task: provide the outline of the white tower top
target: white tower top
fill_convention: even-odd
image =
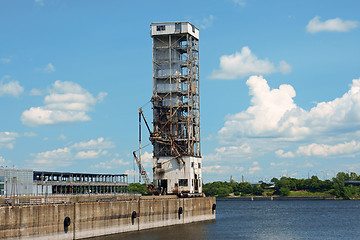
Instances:
[[[151,29],[151,36],[161,35],[180,34],[188,33],[194,37],[198,40],[199,40],[199,29],[195,26],[193,25],[189,22],[160,22],[158,23],[151,23],[150,27]]]

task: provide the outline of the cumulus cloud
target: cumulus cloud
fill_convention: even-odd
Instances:
[[[341,143],[333,145],[325,144],[312,143],[310,144],[298,147],[298,148],[295,153],[290,152],[288,153],[294,156],[306,156],[311,157],[309,156],[324,157],[333,156],[352,157],[360,154],[360,142],[356,141],[351,141],[349,142]]]
[[[31,89],[30,94],[32,96],[39,96],[43,94],[41,90],[37,89]]]
[[[32,167],[36,166],[45,169],[54,169],[58,167],[64,167],[69,166],[73,164],[78,160],[91,159],[96,159],[107,154],[107,151],[102,149],[113,148],[114,144],[110,141],[107,141],[102,138],[92,139],[86,142],[79,142],[67,147],[61,148],[56,149],[38,153],[33,153],[29,155],[34,159],[30,161]],[[63,136],[65,135],[60,135],[60,137]]]
[[[115,158],[109,161],[105,161],[97,163],[99,164],[91,165],[91,168],[98,169],[110,169],[119,168],[121,166],[126,166],[130,164],[128,161],[125,161],[121,159],[117,159]]]
[[[92,139],[86,142],[82,142],[76,143],[72,145],[72,148],[79,150],[88,149],[94,150],[98,150],[114,148],[115,146],[113,142],[106,140],[102,137],[101,137],[97,139]]]
[[[14,97],[18,97],[23,93],[24,89],[19,83],[18,81],[12,81],[5,83],[4,84],[2,80],[0,80],[0,96],[7,95],[13,96]],[[9,77],[7,76],[3,77],[5,78],[5,79]]]
[[[55,72],[56,70],[53,64],[52,63],[48,63],[43,69],[44,72],[49,73]]]
[[[282,158],[293,158],[296,156],[291,152],[286,152],[285,154],[284,150],[280,150],[282,149],[278,150],[274,153],[279,157]]]
[[[280,71],[285,74],[291,72],[291,66],[284,61],[280,61],[278,70],[275,65],[267,59],[258,59],[258,57],[252,53],[248,46],[242,48],[241,52],[237,52],[234,54],[228,55],[224,55],[220,57],[220,70],[214,70],[210,76],[210,78],[215,79],[224,79],[229,80],[234,79],[243,78],[247,76],[258,74],[263,75],[270,74],[274,72]]]
[[[32,162],[32,166],[35,167],[39,167],[43,169],[54,169],[57,167],[63,167],[68,166],[72,164],[72,158],[71,149],[66,147],[65,148],[61,148],[49,151],[42,152],[34,154],[29,155],[35,158]]]
[[[9,149],[13,149],[14,147],[15,141],[19,136],[19,134],[15,132],[0,132],[0,149],[4,147]]]
[[[32,107],[22,113],[21,120],[24,125],[34,127],[44,125],[53,125],[57,124],[79,122],[92,120],[87,114],[87,112],[92,110],[98,101],[93,95],[76,83],[57,80],[49,91],[49,95],[45,96],[44,101],[44,106],[38,107]]]
[[[254,161],[253,164],[253,166],[249,168],[249,174],[251,174],[251,175],[258,171],[261,171],[261,167],[260,167],[258,162],[256,161]]]
[[[306,29],[308,32],[313,34],[318,32],[325,31],[346,32],[352,29],[357,27],[358,23],[359,22],[347,20],[342,20],[341,18],[337,18],[331,19],[325,21],[321,21],[321,19],[319,16],[315,16],[314,18],[310,20],[306,27]]]
[[[206,173],[211,173],[222,174],[227,173],[230,168],[227,166],[215,165],[211,165],[213,166],[204,166],[202,169],[203,172]]]
[[[255,139],[259,142],[263,139],[268,144],[279,150],[274,150],[277,157],[284,158],[291,158],[302,155],[305,156],[318,156],[325,157],[337,155],[350,155],[358,151],[358,142],[349,140],[339,144],[334,143],[335,139],[343,138],[348,139],[352,137],[356,139],[359,135],[358,130],[360,126],[360,79],[354,79],[350,86],[350,90],[340,97],[328,102],[321,102],[308,111],[301,108],[296,105],[293,99],[296,95],[294,88],[289,85],[281,85],[276,89],[271,89],[264,78],[260,76],[251,76],[246,83],[248,85],[251,98],[251,106],[244,111],[227,117],[224,125],[218,133],[218,138],[225,147],[237,143],[246,142],[248,144]],[[317,142],[301,147],[296,152],[286,151],[278,147],[277,142],[295,142],[300,140],[305,141],[312,141],[316,138]],[[332,141],[332,143],[327,143],[323,141]]]

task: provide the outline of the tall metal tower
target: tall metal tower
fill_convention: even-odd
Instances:
[[[199,29],[188,22],[163,22],[163,23],[151,23],[151,36],[153,40],[153,95],[152,99],[153,107],[153,132],[150,137],[153,147],[153,181],[156,188],[163,194],[201,194],[202,190],[201,163],[200,128],[200,106],[199,83]]]

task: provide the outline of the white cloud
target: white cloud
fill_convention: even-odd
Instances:
[[[18,97],[23,93],[24,89],[19,83],[18,81],[12,81],[5,83],[4,84],[2,80],[0,80],[0,96],[6,95],[10,95],[16,97]],[[9,76],[5,76],[3,79],[9,78]]]
[[[349,156],[347,155],[353,156],[354,154],[359,155],[360,153],[360,142],[354,141],[349,141],[351,142],[340,143],[335,145],[321,144],[313,143],[308,145],[302,146],[301,146],[297,149],[296,154],[300,156],[315,156],[319,157],[338,156]]]
[[[78,160],[89,159],[96,159],[109,153],[104,149],[115,147],[113,143],[105,140],[102,137],[97,139],[92,139],[86,142],[79,142],[72,145],[68,147],[47,151],[39,153],[34,153],[30,154],[34,159],[30,161],[32,166],[36,166],[45,169],[55,169],[58,167],[62,167],[69,166],[73,164]],[[66,136],[60,135],[61,139],[65,140]]]
[[[226,80],[242,78],[248,76],[258,74],[262,75],[270,74],[277,71],[281,71],[283,73],[289,73],[291,70],[291,66],[283,60],[279,64],[279,69],[277,70],[272,62],[267,59],[262,60],[257,58],[257,56],[252,53],[248,46],[242,48],[241,53],[237,52],[234,54],[228,55],[224,55],[220,57],[220,70],[214,70],[210,76],[210,78],[215,79],[228,79]]]
[[[43,169],[55,169],[58,167],[63,167],[68,166],[72,164],[72,159],[73,157],[70,148],[64,147],[66,148],[61,148],[49,151],[42,152],[35,154],[30,154],[35,158],[32,162],[32,167],[37,167]]]
[[[35,3],[41,5],[39,6],[44,6],[44,0],[34,0]]]
[[[282,158],[293,158],[296,156],[291,152],[286,152],[285,154],[284,150],[280,150],[282,149],[278,150],[274,153],[279,157]]]
[[[75,156],[76,159],[94,159],[98,158],[101,152],[102,151],[96,151],[91,150],[87,151],[82,151],[78,152]]]
[[[282,85],[277,89],[273,89],[271,90],[264,78],[260,76],[251,76],[246,83],[249,88],[249,94],[253,96],[251,100],[251,105],[247,110],[234,115],[227,116],[224,127],[219,132],[220,138],[225,139],[229,138],[231,139],[239,137],[266,137],[279,135],[283,128],[280,125],[280,123],[286,113],[293,109],[297,109],[293,99],[296,94],[294,89],[289,85]]]
[[[38,136],[36,133],[32,132],[25,132],[24,135],[26,137],[33,137]]]
[[[48,63],[43,69],[44,72],[47,73],[51,73],[56,71],[56,70],[53,64],[52,63]]]
[[[103,137],[101,137],[97,139],[92,139],[86,142],[82,142],[76,143],[72,145],[72,148],[79,150],[87,149],[90,150],[98,150],[114,148],[115,146],[113,142],[105,140]]]
[[[236,5],[243,7],[246,5],[246,1],[244,0],[233,0]]]
[[[278,68],[281,73],[286,74],[290,73],[292,70],[291,64],[290,66],[287,62],[286,62],[282,60],[282,61],[279,62],[279,64]]]
[[[99,102],[103,102],[105,97],[109,94],[105,92],[100,92],[97,97],[97,99]]]
[[[253,166],[255,167],[250,167],[249,170],[249,174],[251,174],[251,175],[258,171],[261,171],[261,167],[257,166]]]
[[[270,165],[272,167],[277,167],[290,166],[291,165],[290,162],[284,161],[285,162],[274,163],[276,162],[271,162]]]
[[[350,87],[350,90],[341,97],[329,102],[320,102],[309,111],[304,110],[296,105],[293,100],[296,94],[292,86],[288,85],[282,85],[277,89],[271,89],[264,78],[253,76],[246,82],[249,87],[249,91],[252,96],[251,105],[247,110],[227,117],[224,126],[219,132],[219,138],[230,143],[239,138],[256,137],[268,137],[291,141],[313,137],[327,137],[331,136],[336,137],[347,134],[354,134],[360,126],[360,79],[354,79]]]
[[[15,141],[19,136],[19,134],[15,132],[0,132],[0,149],[4,147],[9,149],[13,149],[14,147]]]
[[[31,89],[30,94],[32,96],[39,96],[43,94],[41,90],[37,89]]]
[[[53,125],[57,124],[79,122],[92,120],[87,114],[87,112],[92,110],[97,101],[93,96],[93,95],[76,83],[57,80],[49,91],[49,95],[45,96],[44,103],[45,105],[41,107],[32,107],[22,113],[21,120],[24,125],[35,127],[43,125]]]
[[[222,174],[227,173],[230,169],[229,167],[225,166],[218,165],[215,165],[211,166],[204,166],[202,169],[203,172],[206,173],[211,173]]]
[[[68,138],[63,134],[59,134],[61,135],[57,138],[60,140],[65,140]]]
[[[212,26],[214,20],[214,16],[212,15],[207,16],[209,17],[204,17],[200,23],[199,22],[199,27],[203,29],[204,29],[208,28]]]
[[[117,159],[115,158],[109,161],[106,161],[100,162],[97,164],[91,166],[91,168],[98,169],[110,169],[119,168],[121,166],[126,166],[130,164],[128,161],[125,161],[121,159]]]
[[[347,20],[343,20],[340,18],[336,18],[327,20],[322,22],[319,16],[317,16],[312,19],[309,22],[306,27],[306,30],[310,33],[315,33],[323,31],[328,31],[345,32],[349,31],[349,30],[357,27],[358,23],[359,22]]]
[[[11,58],[0,58],[0,62],[3,63],[10,63],[11,62]]]

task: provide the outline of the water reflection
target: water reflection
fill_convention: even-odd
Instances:
[[[197,239],[201,240],[210,239],[209,233],[209,229],[215,224],[215,221],[205,221],[207,222],[184,224],[186,225],[180,225],[170,226],[166,227],[140,231],[135,232],[125,233],[108,236],[93,238],[91,239],[98,240],[124,240],[122,239],[129,240],[168,240],[166,239],[173,240],[190,240]]]

